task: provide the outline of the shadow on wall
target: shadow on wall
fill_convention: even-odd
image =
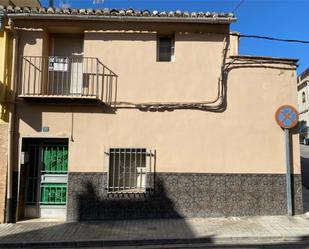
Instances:
[[[153,31],[156,33],[142,33],[140,32],[141,26],[139,26],[143,24],[139,24],[137,29],[134,31],[139,31],[135,33],[118,33],[105,31],[104,33],[96,31],[87,32],[86,37],[87,40],[102,41],[108,42],[109,41],[154,41],[154,37],[156,39],[157,34],[158,30]],[[222,42],[224,35],[225,37],[224,33],[220,34],[217,34],[209,35],[206,37],[199,35],[201,34],[196,34],[194,37],[194,42]],[[192,42],[192,33],[189,35],[185,33],[181,33],[183,34],[177,36],[177,41],[188,41]],[[128,27],[124,25],[123,29],[118,26],[117,27],[118,30],[124,30]],[[175,29],[174,25],[171,29]],[[133,30],[127,29],[131,31]],[[162,29],[162,27],[159,28]]]
[[[103,194],[101,195],[96,192],[101,191],[90,181],[85,182],[83,187],[85,191],[77,196],[77,216],[74,220],[82,221],[89,220],[103,220],[140,219],[163,218],[182,218],[182,215],[177,212],[174,202],[169,198],[166,192],[162,181],[158,179],[154,185],[154,188],[145,193],[107,193],[107,190],[103,188]]]
[[[48,104],[44,103],[38,104],[37,103],[33,104],[28,101],[24,101],[20,100],[19,103],[20,103],[19,107],[18,118],[24,122],[37,132],[41,132],[44,124],[42,123],[43,113],[51,113],[49,112],[58,113],[66,113],[67,115],[71,115],[71,120],[72,118],[74,123],[74,114],[79,113],[94,113],[111,114],[115,114],[115,110],[112,108],[105,105],[89,105],[81,103],[81,104],[72,103],[68,104]]]

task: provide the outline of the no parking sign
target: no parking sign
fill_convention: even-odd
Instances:
[[[288,105],[284,105],[280,107],[279,107],[277,111],[276,110],[275,118],[279,126],[285,129],[290,129],[296,126],[298,122],[298,113],[296,109],[292,106]]]
[[[285,143],[286,165],[286,182],[287,204],[287,208],[288,214],[290,217],[293,213],[292,198],[291,177],[291,155],[290,155],[292,150],[290,147],[290,134],[289,129],[290,129],[294,127],[298,124],[298,113],[296,109],[292,106],[288,105],[284,105],[280,107],[276,110],[275,117],[277,123],[280,127],[284,128],[285,134]]]

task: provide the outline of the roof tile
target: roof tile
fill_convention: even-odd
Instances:
[[[71,12],[72,15],[77,15],[78,13],[78,9],[72,9]]]
[[[53,14],[54,13],[54,9],[50,7],[47,9],[47,13],[49,14]]]
[[[24,13],[30,13],[31,12],[29,7],[23,7],[22,10]]]
[[[103,13],[101,9],[96,9],[94,12],[95,15],[102,15]]]
[[[70,10],[66,8],[67,9],[63,9],[63,14],[68,14],[69,15],[70,14]]]

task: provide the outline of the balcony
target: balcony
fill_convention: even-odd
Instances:
[[[37,56],[22,56],[19,75],[19,80],[18,97],[26,99],[63,102],[65,101],[86,102],[99,102],[110,106],[116,102],[117,82],[118,76],[96,58],[76,56],[70,57],[51,56],[47,57]]]

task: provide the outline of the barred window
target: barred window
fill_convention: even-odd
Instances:
[[[150,164],[148,162],[147,158],[153,154],[147,152],[146,148],[109,148],[109,165],[108,188],[108,192],[125,192],[132,193],[145,192],[147,185],[147,175],[151,170]]]

